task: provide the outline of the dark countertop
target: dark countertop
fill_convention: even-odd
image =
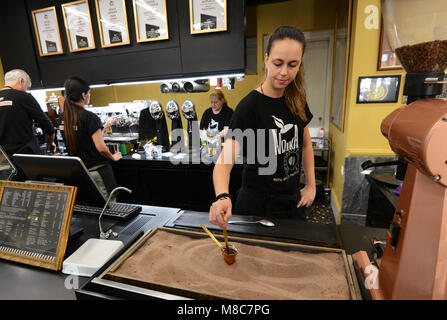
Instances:
[[[80,288],[90,278],[66,275],[59,271],[58,272],[5,260],[0,260],[0,300],[32,300],[36,299],[43,300],[72,300],[76,299],[75,293],[74,289]],[[177,208],[170,208],[147,206],[143,206],[142,212],[131,220],[124,222],[102,218],[103,226],[106,230],[112,226],[113,231],[120,233],[118,239],[122,241],[125,245],[129,243],[137,232],[141,233],[164,225],[172,219],[176,219],[180,210]],[[98,221],[96,217],[80,215],[73,215],[71,227],[76,226],[84,229],[78,238],[74,239],[69,239],[67,246],[65,259],[89,238],[99,238],[99,232]]]
[[[383,239],[386,229],[341,225],[337,226],[293,221],[276,221],[277,226],[285,225],[286,229],[280,228],[272,229],[266,234],[265,227],[233,225],[229,227],[229,233],[255,236],[264,235],[271,237],[278,237],[285,241],[294,241],[301,239],[300,243],[320,245],[326,242],[332,247],[342,247],[348,255],[364,249],[370,254],[372,249],[371,242],[374,238]],[[76,298],[74,289],[81,288],[90,278],[69,276],[62,273],[8,261],[2,260],[0,264],[0,299],[45,299],[58,300],[62,299],[71,300]],[[143,233],[160,226],[177,227],[182,228],[191,226],[197,223],[204,223],[214,229],[207,221],[207,213],[201,212],[182,211],[177,208],[170,208],[143,206],[143,212],[128,222],[118,224],[116,221],[104,220],[104,226],[109,227],[120,234],[118,239],[122,240],[125,244],[130,244],[131,239],[138,231],[140,237]],[[79,238],[70,242],[67,248],[66,257],[90,237],[98,237],[99,233],[96,217],[74,216],[71,225],[84,226],[84,231]]]

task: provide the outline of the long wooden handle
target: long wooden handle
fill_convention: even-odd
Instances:
[[[222,248],[223,246],[214,236],[207,228],[205,225],[201,224],[200,225],[204,230],[212,239],[213,240],[214,240],[219,247]]]
[[[226,226],[223,227],[223,231],[226,247],[227,253],[229,254],[230,252],[229,245],[228,241],[227,230]],[[225,221],[224,219],[225,213],[223,212],[221,212],[222,219]]]

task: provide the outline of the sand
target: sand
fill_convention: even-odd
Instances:
[[[186,236],[158,230],[156,234],[151,237],[116,270],[113,274],[125,277],[130,277],[150,283],[155,283],[221,297],[250,300],[255,299],[265,300],[276,299],[286,300],[297,299],[350,299],[349,289],[341,254],[335,253],[307,253],[292,251],[282,251],[230,241],[238,248],[239,253],[234,264],[230,265],[226,264],[219,248],[210,238],[196,239]]]

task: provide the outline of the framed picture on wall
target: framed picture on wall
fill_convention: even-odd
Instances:
[[[99,30],[100,31],[101,45],[103,48],[130,44],[126,8],[124,0],[95,0]]]
[[[166,4],[166,0],[133,0],[133,4],[135,21],[135,25],[137,38],[137,42],[145,42],[169,39]]]
[[[31,11],[32,15],[34,27],[35,32],[40,56],[47,56],[52,55],[63,54],[63,51],[61,39],[59,31],[59,27],[55,7],[50,7]]]
[[[387,76],[359,77],[358,85],[357,98],[357,103],[390,103],[397,102],[398,98],[400,85],[401,75],[394,75],[392,76]]]
[[[391,48],[385,30],[384,32],[383,18],[381,22],[380,40],[379,45],[378,62],[377,69],[378,71],[389,70],[396,70],[403,69],[396,55]]]
[[[90,12],[88,2],[88,0],[81,0],[68,3],[62,4],[62,10],[69,47],[70,52],[75,52],[94,49],[96,47],[92,27]]]
[[[196,34],[213,32],[226,31],[227,29],[227,0],[190,0],[190,22],[191,34]]]

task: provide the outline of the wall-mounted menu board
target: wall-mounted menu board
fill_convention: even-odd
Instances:
[[[64,256],[68,239],[71,219],[77,191],[76,187],[68,186],[5,181],[0,181],[0,258],[54,270],[60,270]]]

